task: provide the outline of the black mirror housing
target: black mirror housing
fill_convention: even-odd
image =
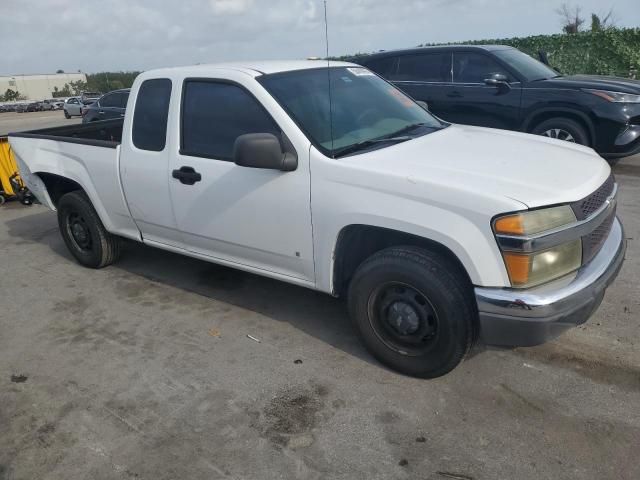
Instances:
[[[236,165],[244,167],[276,170],[285,171],[292,171],[296,170],[298,162],[296,153],[292,146],[289,145],[283,150],[280,140],[274,135],[270,133],[253,133],[239,136],[235,142],[233,152],[233,159]]]
[[[511,88],[509,84],[509,79],[506,75],[499,73],[495,73],[488,78],[484,80],[485,84],[490,86],[494,86],[500,88],[502,87],[507,88]]]

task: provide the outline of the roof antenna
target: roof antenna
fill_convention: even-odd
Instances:
[[[329,53],[329,40],[328,31],[327,8],[327,0],[324,0],[324,10],[325,32],[326,49],[327,69],[328,88],[329,98],[329,123],[330,127],[331,147],[332,156],[333,156],[334,146],[333,123],[332,97],[331,84],[330,62]]]

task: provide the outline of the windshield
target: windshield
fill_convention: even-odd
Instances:
[[[397,89],[363,67],[334,67],[319,69],[303,70],[267,75],[259,78],[260,82],[278,101],[307,135],[315,146],[328,156],[332,156],[353,146],[406,131],[413,127],[428,127],[432,129],[444,127],[442,123]],[[331,80],[331,89],[327,88],[329,76]]]
[[[516,49],[503,49],[492,52],[498,57],[520,73],[528,81],[533,81],[558,77],[559,73],[548,66],[526,54]]]

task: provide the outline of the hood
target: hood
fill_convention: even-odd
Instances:
[[[443,130],[392,146],[369,152],[340,159],[369,171],[376,171],[386,176],[401,176],[413,183],[433,185],[436,192],[442,185],[452,190],[472,193],[476,196],[520,202],[531,208],[580,200],[595,191],[610,175],[610,166],[590,148],[544,137],[494,129],[457,125],[452,125]]]
[[[563,87],[582,88],[596,89],[614,91],[635,94],[640,94],[640,80],[636,80],[610,76],[586,75],[574,75],[570,76],[563,76],[542,81],[547,86]]]

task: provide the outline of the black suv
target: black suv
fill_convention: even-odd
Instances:
[[[82,108],[83,123],[124,117],[126,107],[130,91],[130,89],[123,89],[119,90],[115,90],[105,94],[93,103]]]
[[[475,46],[457,45],[384,52],[358,58],[354,60],[384,77],[417,100],[427,102],[430,111],[443,119],[451,122],[527,132],[574,142],[593,147],[602,156],[609,159],[631,155],[640,152],[640,81],[622,78],[586,75],[565,76],[517,49],[506,46]]]

